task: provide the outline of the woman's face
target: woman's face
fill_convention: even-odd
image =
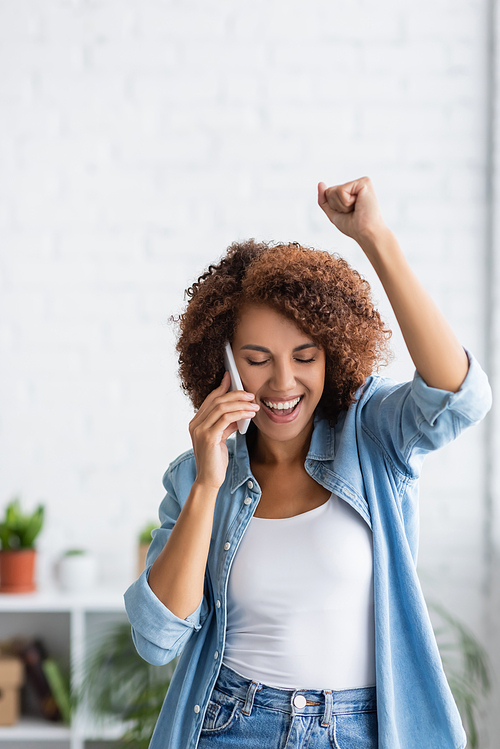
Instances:
[[[310,428],[315,409],[322,395],[325,381],[325,353],[313,341],[292,322],[266,305],[246,304],[241,311],[232,346],[236,363],[245,390],[254,394],[260,409],[253,420],[258,429],[270,439],[284,441],[296,438],[300,433]]]

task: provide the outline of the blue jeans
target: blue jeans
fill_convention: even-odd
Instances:
[[[377,732],[376,694],[375,687],[335,691],[329,690],[295,690],[272,687],[243,678],[223,664],[208,705],[197,749],[318,749],[378,749]]]

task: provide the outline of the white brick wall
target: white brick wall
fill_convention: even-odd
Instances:
[[[19,490],[28,506],[45,499],[49,513],[41,544],[41,579],[47,578],[54,560],[67,545],[90,545],[100,557],[103,578],[125,586],[133,573],[137,529],[155,514],[162,495],[161,476],[169,461],[189,445],[187,425],[191,410],[178,389],[169,316],[181,308],[184,288],[236,238],[292,239],[341,252],[372,281],[383,313],[394,321],[381,287],[360,250],[331,226],[316,205],[316,181],[341,182],[366,173],[373,178],[386,220],[399,236],[412,265],[468,347],[484,360],[486,105],[486,0],[423,0],[419,3],[261,0],[250,3],[107,0],[0,0],[0,431],[1,507]],[[484,472],[481,425],[428,461],[422,481],[422,538],[420,562],[428,590],[484,635]],[[397,330],[394,337],[398,358],[389,373],[398,378],[412,377],[413,368]]]

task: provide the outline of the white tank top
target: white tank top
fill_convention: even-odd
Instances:
[[[326,503],[306,513],[283,519],[252,518],[238,549],[229,575],[226,644],[222,662],[244,677],[272,686],[285,688],[336,689],[356,688],[375,685],[375,666],[372,532],[359,513],[333,493]]]

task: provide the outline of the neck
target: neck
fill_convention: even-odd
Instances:
[[[273,465],[289,465],[297,463],[303,465],[309,449],[314,423],[312,418],[306,428],[296,437],[287,441],[275,441],[263,434],[257,429],[252,436],[249,450],[252,460],[258,464]]]

